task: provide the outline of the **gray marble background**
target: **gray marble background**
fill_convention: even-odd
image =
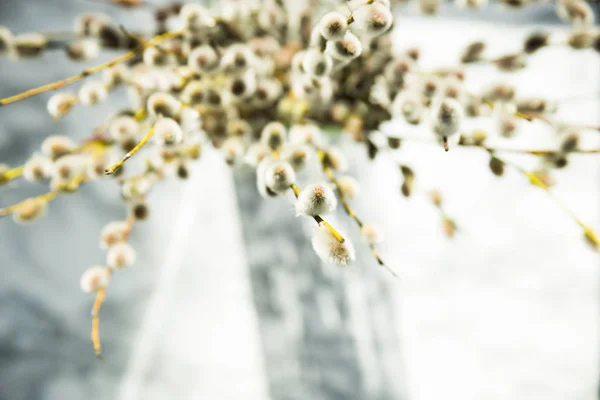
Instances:
[[[105,257],[96,244],[99,230],[108,221],[126,216],[112,181],[101,182],[53,202],[48,217],[32,226],[15,225],[8,219],[0,220],[0,400],[66,399],[416,399],[593,399],[597,391],[600,304],[598,258],[582,244],[579,231],[543,194],[528,186],[516,173],[498,181],[486,171],[484,155],[461,149],[442,158],[439,149],[410,144],[399,156],[385,155],[370,165],[360,148],[346,146],[357,177],[365,184],[362,197],[354,203],[364,217],[377,223],[387,235],[383,255],[403,274],[401,283],[393,280],[375,265],[366,249],[359,242],[353,225],[340,214],[334,220],[355,239],[359,256],[355,267],[344,271],[320,264],[310,247],[311,222],[295,219],[289,201],[259,199],[250,171],[231,172],[214,152],[208,151],[186,182],[165,183],[151,197],[152,216],[131,237],[140,255],[136,266],[114,278],[102,313],[103,363],[94,359],[89,342],[89,310],[93,299],[78,290],[81,271]],[[425,45],[424,64],[452,64],[457,46],[485,34],[497,48],[514,48],[521,36],[535,26],[558,24],[549,5],[503,15],[494,10],[465,15],[449,9],[436,19],[421,18],[406,8],[398,20],[398,48],[419,44]],[[46,94],[0,109],[0,162],[19,165],[49,134],[62,133],[81,139],[111,111],[125,104],[123,92],[101,107],[80,108],[59,123],[52,122],[45,111]],[[534,60],[531,71],[515,76],[499,77],[486,70],[474,74],[474,85],[483,85],[494,79],[513,79],[526,93],[558,97],[600,91],[600,63],[596,55],[556,49]],[[127,26],[144,27],[151,22],[144,12],[123,13],[99,3],[71,0],[1,0],[0,22],[17,32],[60,30],[71,25],[78,12],[91,9],[105,11]],[[568,170],[560,173],[558,195],[598,230],[600,226],[599,162],[592,158],[578,158]],[[0,57],[0,96],[4,96],[78,72],[83,66],[67,62],[61,54],[48,54],[42,59],[15,64]],[[399,196],[394,156],[418,166],[420,186],[442,188],[447,195],[448,208],[465,230],[451,243],[442,236],[436,214],[423,199],[405,200]],[[43,187],[16,182],[0,189],[0,207],[43,191]],[[562,108],[564,118],[600,124],[597,101]],[[523,143],[552,144],[543,126],[531,125]],[[300,178],[305,182],[319,176],[313,169]]]

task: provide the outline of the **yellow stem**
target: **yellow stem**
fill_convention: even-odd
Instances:
[[[122,165],[138,151],[142,148],[154,133],[155,131],[154,127],[149,130],[139,143],[131,150],[119,161],[112,166],[105,170],[105,175],[111,175],[117,171]]]
[[[296,198],[299,196],[300,192],[300,190],[296,184],[292,183],[290,186],[293,191]]]
[[[50,202],[57,198],[62,191],[61,188],[47,192],[41,195],[26,199],[11,206],[0,209],[0,217],[6,216],[16,211],[22,204],[31,199],[35,199],[47,202]],[[88,144],[83,145],[82,148],[92,149],[92,156],[95,160],[104,153],[106,146],[99,141],[93,141]],[[87,180],[86,174],[82,174],[77,176],[62,186],[63,189],[71,192],[75,190],[83,183]]]
[[[31,89],[10,97],[5,98],[0,100],[0,106],[6,105],[11,103],[31,97],[44,92],[61,88],[116,65],[127,61],[133,58],[138,54],[147,48],[156,46],[165,41],[179,37],[184,34],[184,30],[180,30],[166,33],[155,37],[139,46],[138,48],[107,62],[87,69],[75,75],[62,80]]]
[[[22,205],[28,201],[33,199],[45,202],[49,202],[55,199],[58,195],[59,191],[51,191],[41,195],[26,199],[22,201],[8,207],[0,209],[0,217],[4,217],[9,215],[18,210]]]
[[[19,166],[11,169],[7,171],[1,176],[0,177],[0,183],[5,183],[21,176],[23,172],[23,166]]]
[[[98,359],[102,359],[101,347],[100,334],[100,324],[99,313],[102,306],[106,291],[105,292],[105,288],[102,288],[97,291],[96,297],[91,311],[92,320],[91,337],[92,344],[95,354]],[[109,268],[109,274],[113,271]]]
[[[72,153],[77,153],[84,152],[87,150],[91,150],[96,151],[99,149],[104,149],[109,144],[103,139],[94,139],[84,143],[79,147],[75,149]],[[15,167],[9,170],[0,177],[0,184],[16,179],[22,176],[24,165],[20,165],[22,166]]]
[[[511,162],[507,162],[506,160],[501,160],[506,164],[511,166],[528,178],[531,184],[540,188],[545,191],[552,200],[576,223],[581,227],[586,238],[592,242],[597,248],[600,248],[600,241],[593,230],[587,225],[561,200],[551,191],[549,186],[542,181],[533,173],[527,171],[518,165]]]

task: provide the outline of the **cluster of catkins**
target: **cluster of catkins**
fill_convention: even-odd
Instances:
[[[345,267],[356,257],[351,241],[323,218],[340,204],[357,225],[379,264],[385,266],[374,246],[382,240],[378,230],[360,220],[348,202],[360,192],[357,180],[344,174],[349,162],[323,132],[344,131],[355,141],[364,143],[371,159],[382,149],[399,149],[402,138],[389,135],[381,142],[380,124],[397,117],[415,126],[424,122],[447,152],[452,140],[456,145],[481,147],[491,154],[490,169],[499,176],[506,163],[485,143],[486,133],[465,134],[461,129],[463,119],[488,113],[498,122],[499,131],[507,138],[516,135],[517,119],[547,119],[557,107],[544,99],[520,99],[514,88],[501,82],[480,93],[469,93],[464,86],[467,64],[490,63],[507,72],[524,69],[529,56],[552,43],[548,34],[538,31],[527,37],[521,52],[491,59],[485,57],[486,43],[474,42],[458,56],[456,68],[427,72],[420,69],[418,48],[394,55],[390,33],[393,17],[389,0],[353,0],[318,15],[310,5],[297,15],[278,0],[224,1],[217,12],[196,3],[171,5],[155,9],[156,27],[153,37],[117,26],[105,14],[91,13],[78,17],[72,34],[37,33],[14,35],[5,27],[0,27],[0,51],[15,59],[40,57],[46,51],[62,50],[74,61],[92,60],[104,49],[127,51],[123,56],[60,82],[0,100],[0,106],[52,89],[59,89],[47,101],[47,111],[53,119],[64,118],[78,107],[90,107],[108,100],[118,86],[127,86],[131,107],[114,113],[83,142],[77,143],[65,136],[50,136],[22,167],[0,166],[0,185],[21,176],[29,182],[49,182],[50,192],[0,210],[0,216],[12,214],[17,222],[29,222],[43,215],[49,203],[62,194],[75,191],[83,184],[110,176],[118,180],[130,216],[125,220],[108,223],[101,232],[100,243],[107,252],[106,263],[87,269],[80,280],[83,291],[99,293],[93,310],[95,319],[112,273],[135,263],[135,251],[127,242],[135,225],[150,213],[145,201],[155,183],[170,177],[188,178],[188,164],[200,158],[202,146],[209,144],[220,150],[227,165],[255,168],[258,193],[266,199],[294,194],[296,215],[312,218],[318,223],[311,240],[316,254],[324,261]],[[593,27],[593,12],[583,0],[557,0],[557,14],[576,25],[566,44],[574,49],[600,48],[600,35]],[[566,166],[566,154],[578,151],[578,135],[571,129],[559,150],[532,154],[543,157],[547,164],[558,167]],[[300,185],[296,176],[310,161],[320,164],[325,181]],[[437,190],[430,194],[431,201],[443,214],[445,231],[451,237],[456,225],[442,210],[442,195]],[[411,195],[416,174],[408,165],[401,165],[403,195]],[[141,149],[142,167],[131,174],[125,163]],[[437,0],[418,1],[421,9],[429,15],[440,7]],[[463,0],[456,5],[473,9],[485,5],[483,0]],[[96,321],[92,335],[97,355],[100,351]],[[131,7],[139,6],[142,2],[118,0],[113,3]],[[77,91],[62,87],[85,78]],[[526,5],[525,0],[502,1],[512,7]],[[533,182],[549,178],[538,171]]]

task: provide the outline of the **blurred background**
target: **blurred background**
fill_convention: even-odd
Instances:
[[[584,244],[579,227],[541,191],[510,170],[500,179],[490,173],[485,152],[457,148],[445,154],[436,146],[405,142],[401,155],[384,154],[370,163],[361,147],[345,144],[354,174],[363,185],[360,198],[353,203],[361,216],[384,231],[383,257],[401,274],[398,281],[377,266],[349,220],[342,213],[332,218],[356,242],[357,262],[347,270],[321,264],[310,246],[311,221],[296,220],[290,201],[259,198],[251,170],[230,170],[216,152],[206,151],[186,182],[165,182],[150,196],[151,218],[136,228],[131,240],[138,252],[138,263],[112,281],[101,315],[104,361],[95,358],[89,341],[91,297],[79,291],[79,276],[90,265],[104,262],[104,255],[98,247],[98,234],[105,223],[126,217],[115,182],[103,180],[52,203],[48,215],[34,225],[15,225],[9,218],[0,220],[0,400],[143,399],[408,399],[412,400],[471,399],[585,400],[598,398],[600,327],[600,269],[598,255]],[[423,17],[409,5],[397,9],[394,38],[397,51],[421,46],[423,68],[453,65],[465,44],[483,37],[500,55],[520,47],[523,37],[539,26],[560,36],[568,29],[558,21],[552,3],[511,11],[493,4],[483,11],[460,11],[448,4],[437,17]],[[504,75],[484,66],[468,75],[474,91],[496,81],[510,81],[525,95],[557,99],[579,96],[587,100],[564,103],[559,109],[560,120],[600,125],[600,56],[556,46],[531,57],[531,66],[518,74]],[[85,137],[113,110],[126,106],[126,93],[114,96],[105,105],[77,110],[56,123],[46,114],[47,93],[0,109],[0,162],[19,166],[49,134],[66,134],[77,140]],[[99,2],[70,0],[1,0],[0,22],[15,32],[71,30],[75,17],[83,11],[103,11],[132,30],[152,26],[150,12],[124,11]],[[556,195],[598,232],[600,228],[600,158],[581,154],[557,174]],[[77,73],[87,65],[70,63],[61,52],[50,52],[40,59],[16,63],[0,56],[0,97]],[[452,241],[443,236],[438,213],[423,197],[404,198],[400,193],[399,159],[414,166],[423,188],[438,188],[444,193],[447,211],[457,221],[460,230]],[[45,187],[15,182],[0,189],[0,208],[43,191]],[[522,145],[555,145],[542,122],[525,123],[527,127],[518,139]],[[389,131],[409,129],[398,122],[381,128]],[[600,145],[599,137],[592,134],[583,140],[589,145]],[[532,168],[530,159],[517,157],[513,161]],[[485,121],[472,121],[473,127],[485,127]]]

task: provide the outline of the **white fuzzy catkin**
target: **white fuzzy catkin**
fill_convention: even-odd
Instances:
[[[42,142],[41,149],[42,153],[52,158],[58,157],[69,153],[77,148],[77,144],[72,140],[65,136],[57,135],[53,135],[48,137]]]
[[[134,200],[146,195],[150,190],[152,186],[148,179],[142,179],[128,180],[124,182],[121,188],[121,192],[124,199],[129,200]]]
[[[188,67],[197,73],[212,73],[218,70],[220,64],[220,60],[215,50],[211,46],[207,45],[202,45],[195,48],[190,52],[188,59]]]
[[[264,144],[268,146],[273,150],[277,150],[285,143],[286,135],[286,129],[284,125],[280,122],[271,122],[265,125],[261,133],[260,141]]]
[[[368,36],[377,36],[386,32],[391,26],[393,19],[393,17],[389,7],[377,2],[359,7],[353,12],[354,22],[353,27]]]
[[[7,51],[12,47],[13,39],[13,35],[11,31],[6,27],[4,26],[0,26],[0,54],[1,54]]]
[[[337,180],[339,190],[340,190],[345,197],[350,199],[355,198],[359,195],[360,191],[360,184],[355,178],[351,176],[346,175],[344,176],[340,176]]]
[[[221,148],[224,153],[225,160],[228,165],[234,165],[242,156],[244,154],[245,148],[243,140],[239,137],[228,137],[223,143]]]
[[[69,58],[73,60],[78,62],[90,60],[98,57],[100,53],[100,46],[97,40],[89,39],[85,38],[83,39],[78,39],[68,44],[66,51]]]
[[[80,281],[80,286],[83,291],[87,293],[97,292],[99,290],[106,287],[109,284],[110,280],[111,273],[109,269],[103,266],[92,266],[85,271],[82,275]]]
[[[79,100],[83,105],[90,106],[98,104],[105,101],[108,96],[108,92],[105,83],[99,80],[93,81],[88,81],[83,84],[80,89],[78,93]]]
[[[129,224],[125,221],[112,221],[104,226],[101,231],[100,236],[100,248],[105,250],[125,240],[126,235],[129,229]]]
[[[323,15],[319,22],[319,32],[324,39],[329,40],[339,40],[343,38],[348,28],[347,21],[347,17],[340,13],[335,11],[327,13]]]
[[[232,72],[242,72],[254,66],[255,62],[255,56],[250,47],[245,44],[236,43],[226,48],[222,55],[221,62],[221,66],[225,71]]]
[[[281,153],[281,158],[286,161],[290,163],[296,172],[300,171],[306,167],[307,162],[310,157],[311,153],[309,147],[305,145],[287,145]]]
[[[339,149],[331,147],[326,149],[327,158],[329,165],[335,170],[339,172],[343,172],[347,170],[349,165],[347,158]]]
[[[460,129],[463,118],[463,112],[462,107],[456,100],[449,98],[445,98],[438,101],[431,107],[431,122],[434,132],[441,138],[447,138],[457,133]]]
[[[488,0],[455,0],[455,5],[460,9],[481,9],[487,6],[488,2]]]
[[[267,169],[274,161],[270,156],[267,156],[261,160],[258,164],[256,169],[257,183],[257,188],[260,195],[264,198],[268,198],[277,196],[277,193],[272,190],[267,186],[266,181],[266,177],[265,173]]]
[[[120,143],[124,143],[133,139],[135,139],[140,129],[140,125],[133,117],[127,116],[120,116],[113,119],[110,123],[108,129],[109,133],[113,139]]]
[[[211,14],[210,10],[203,6],[199,4],[195,3],[186,3],[181,9],[179,13],[180,18],[186,26],[188,28],[193,31],[203,30],[204,29],[213,27],[215,25],[215,21]]]
[[[147,103],[147,107],[149,114],[153,117],[157,117],[161,116],[163,117],[172,118],[176,116],[179,112],[181,108],[181,102],[172,95],[168,93],[160,92],[155,92],[148,97]]]
[[[314,48],[307,50],[304,54],[302,61],[302,67],[305,73],[313,77],[317,78],[329,75],[333,67],[333,61],[330,55],[326,53],[321,52]]]
[[[106,25],[110,23],[110,17],[104,13],[96,12],[87,12],[79,15],[78,16],[75,21],[74,28],[75,33],[79,36],[97,36],[101,28]]]
[[[207,85],[204,81],[198,80],[191,80],[185,87],[182,94],[182,100],[188,104],[192,106],[200,105],[204,100],[206,95],[207,89],[206,91]]]
[[[253,71],[249,70],[241,74],[235,74],[229,79],[228,86],[228,92],[232,97],[232,99],[239,101],[246,99],[250,96],[255,92],[257,86],[257,82],[256,75]]]
[[[571,23],[583,26],[589,26],[594,24],[594,12],[591,6],[586,2],[582,0],[558,0],[556,3],[556,12],[560,19],[568,23]]]
[[[355,251],[353,246],[349,239],[345,238],[344,242],[340,243],[333,235],[328,228],[320,224],[314,231],[312,239],[312,245],[315,252],[320,259],[328,263],[340,266],[348,266],[355,258]]]
[[[41,55],[48,45],[48,39],[41,33],[34,32],[30,33],[20,34],[14,37],[10,48],[12,56],[18,59],[21,58],[32,58]]]
[[[57,93],[51,96],[47,104],[47,110],[50,116],[55,119],[59,119],[69,113],[73,107],[78,102],[78,98],[75,94],[68,92],[60,92],[62,93]]]
[[[265,185],[272,190],[279,193],[284,192],[290,188],[291,184],[295,183],[296,178],[295,171],[289,163],[285,161],[275,161],[268,166],[265,170]]]
[[[53,169],[52,162],[49,158],[40,154],[35,154],[24,164],[23,171],[23,178],[30,182],[37,182],[45,180],[51,177]]]
[[[366,223],[361,226],[360,232],[362,237],[367,243],[372,244],[377,244],[383,242],[383,237],[381,233],[371,224]]]
[[[129,243],[123,242],[116,244],[109,249],[107,253],[107,264],[112,267],[118,269],[123,269],[130,266],[135,263],[136,257],[136,253],[132,246]]]
[[[335,210],[337,204],[337,200],[333,190],[327,183],[318,183],[308,185],[301,190],[295,203],[296,215],[317,216],[315,215],[325,214]]]
[[[243,158],[244,163],[252,167],[256,168],[263,159],[270,156],[272,150],[268,146],[263,143],[255,142],[250,145],[247,150]]]
[[[159,67],[163,68],[167,67],[171,65],[176,61],[173,55],[161,49],[154,47],[149,47],[144,50],[143,55],[143,60],[146,65],[150,67]]]
[[[129,80],[131,76],[131,72],[128,67],[124,64],[119,64],[107,69],[102,72],[102,79],[105,84],[109,87],[114,87],[123,83]]]
[[[413,91],[408,91],[404,92],[399,92],[392,103],[390,111],[394,117],[403,117],[409,124],[418,124],[422,119],[424,111],[424,106],[419,94]]]
[[[335,41],[328,41],[327,43],[326,50],[329,55],[335,59],[341,61],[349,61],[353,59],[358,57],[362,52],[362,45],[360,41],[356,35],[351,32],[346,32],[343,38],[339,40]]]
[[[37,198],[31,198],[24,201],[14,210],[13,215],[13,220],[18,223],[25,223],[32,222],[37,219],[45,215],[47,208],[47,201]]]
[[[104,178],[106,176],[105,171],[107,168],[114,164],[109,162],[109,158],[106,154],[102,156],[94,159],[90,162],[86,171],[86,177],[91,180],[100,178]]]
[[[179,144],[183,139],[183,132],[179,124],[174,120],[170,118],[160,118],[156,123],[154,127],[155,131],[154,134],[155,142],[159,145],[165,147],[173,146]]]
[[[291,69],[293,73],[304,73],[302,63],[306,50],[300,50],[292,57],[291,64]]]
[[[90,163],[91,159],[89,155],[79,154],[70,154],[62,157],[55,161],[53,167],[52,176],[63,181],[69,181],[81,175],[85,174]]]
[[[289,132],[289,139],[290,143],[295,144],[304,144],[311,145],[320,146],[322,142],[321,133],[319,127],[315,125],[311,124],[304,124],[300,125],[292,125]]]

